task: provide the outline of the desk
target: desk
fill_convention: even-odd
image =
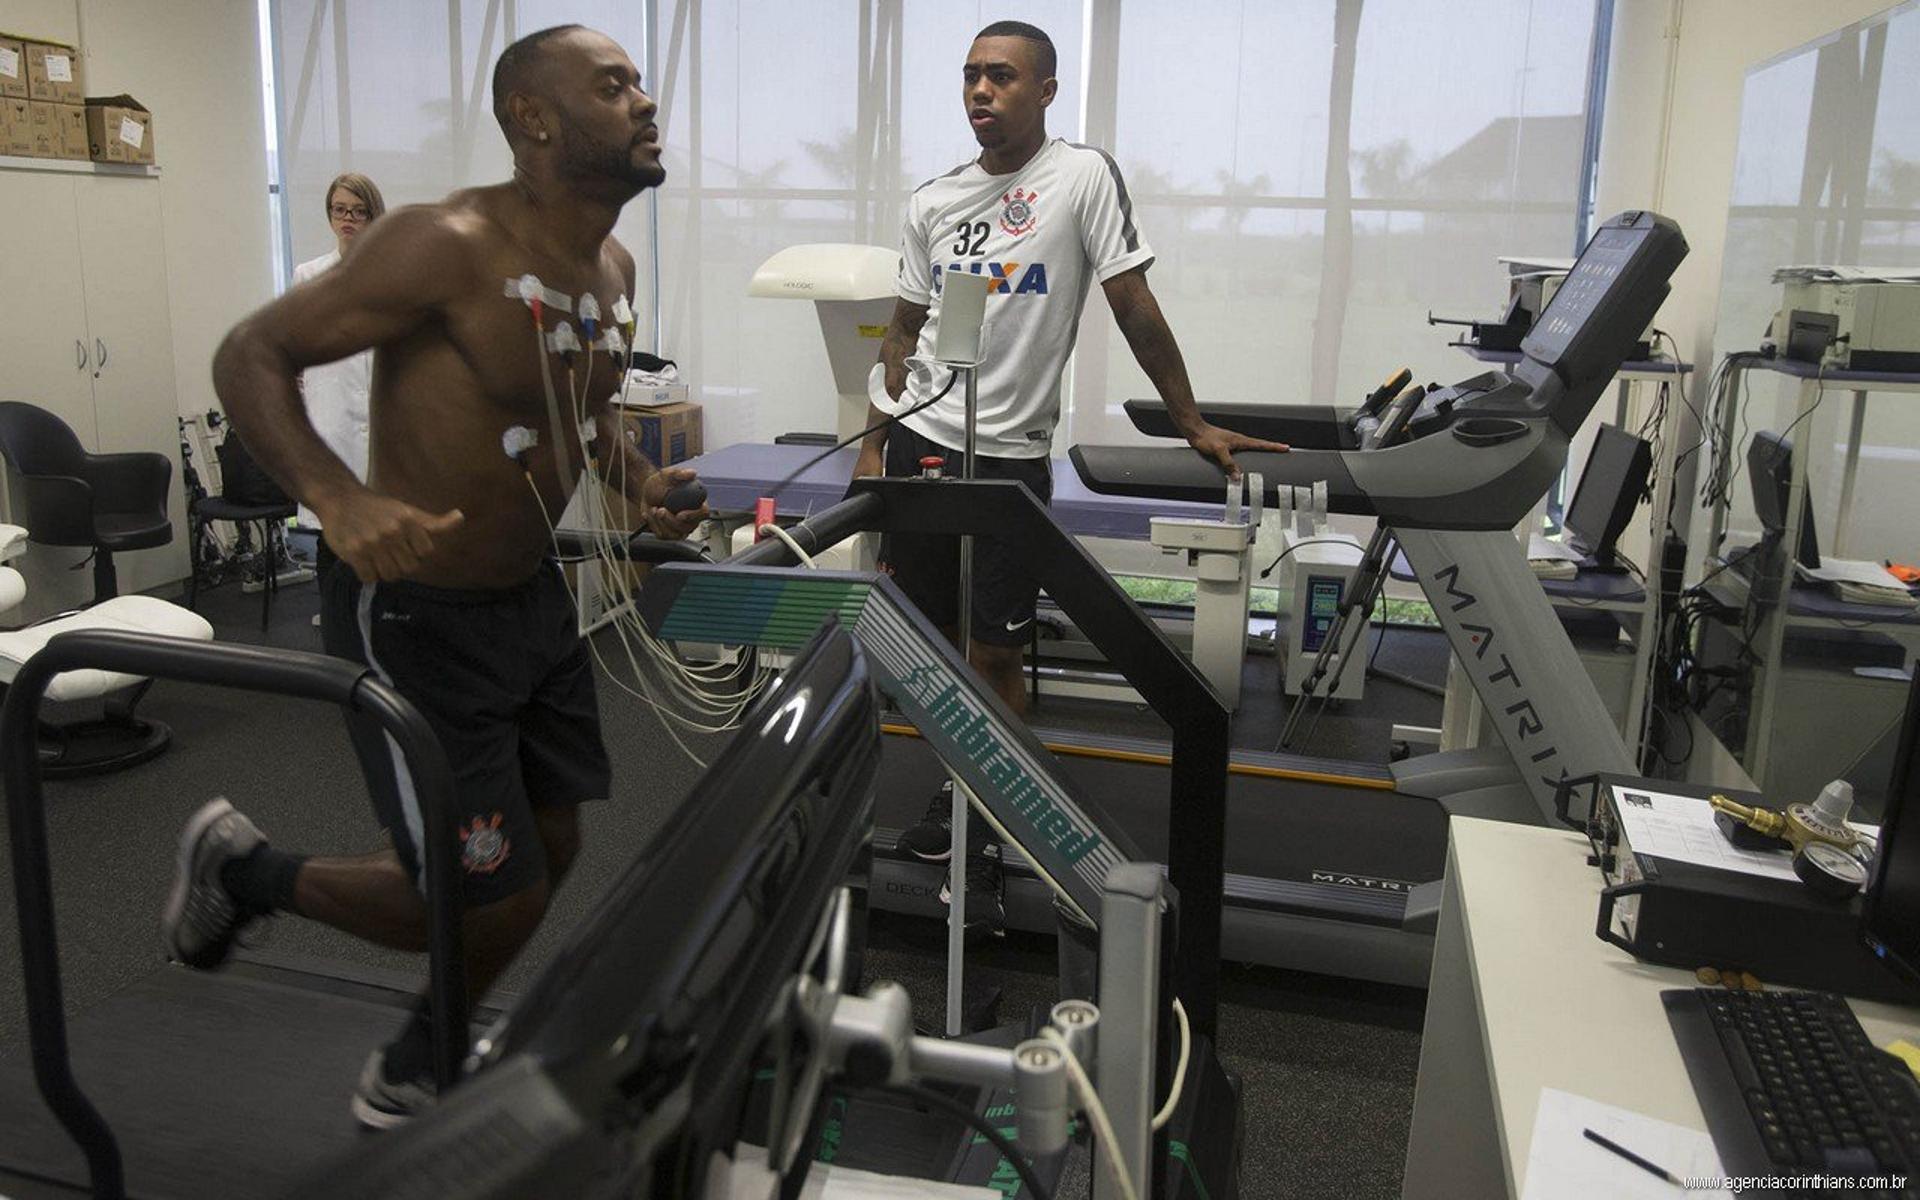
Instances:
[[[1586,865],[1587,841],[1570,831],[1456,817],[1450,823],[1450,845],[1425,1021],[1411,1133],[1406,1159],[1402,1197],[1516,1197],[1522,1194],[1540,1088],[1549,1086],[1695,1129],[1707,1128],[1659,999],[1661,989],[1695,986],[1686,972],[1640,962],[1594,936],[1601,880],[1598,870]],[[1920,1037],[1920,1010],[1856,1001],[1853,1009],[1875,1044]]]
[[[1766,370],[1799,380],[1798,405],[1789,429],[1807,427],[1809,415],[1827,390],[1853,393],[1843,471],[1840,508],[1831,545],[1834,558],[1846,556],[1867,393],[1876,392],[1920,393],[1920,374],[1853,371],[1782,359],[1742,355],[1728,359],[1728,395],[1738,396],[1738,374],[1752,370]],[[1790,608],[1793,571],[1784,568],[1763,578],[1757,653],[1763,667],[1779,664]],[[1805,435],[1791,459],[1791,477],[1781,548],[1798,548],[1801,522],[1805,510],[1810,453]],[[1779,695],[1763,672],[1751,699],[1756,719],[1749,722],[1750,730],[1771,730]],[[1770,739],[1749,737],[1742,764],[1752,779],[1765,788]],[[1720,444],[1729,453],[1736,453],[1737,403],[1722,404]],[[1730,498],[1723,497],[1713,506],[1708,552],[1720,552]],[[1777,552],[1774,557],[1784,566],[1786,555]]]
[[[1087,489],[1066,459],[1053,459],[1053,497],[1049,507],[1057,521],[1069,534],[1146,541],[1154,515],[1204,520],[1221,519],[1226,491],[1223,474],[1220,505],[1095,494]],[[751,513],[759,496],[822,451],[817,446],[740,443],[679,464],[697,471],[707,489],[709,507],[714,511],[741,510]],[[844,498],[858,453],[854,447],[843,448],[806,470],[776,497],[780,514],[799,518],[821,511]]]

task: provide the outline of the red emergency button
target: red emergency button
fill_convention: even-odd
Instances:
[[[919,464],[923,478],[941,479],[945,462],[944,457],[933,455],[921,457]]]

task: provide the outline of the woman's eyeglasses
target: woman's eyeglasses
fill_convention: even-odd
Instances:
[[[351,220],[363,223],[370,221],[372,214],[367,207],[358,205],[352,206],[334,204],[327,207],[331,219],[340,221]]]

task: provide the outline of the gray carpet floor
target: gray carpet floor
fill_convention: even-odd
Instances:
[[[162,963],[156,920],[169,877],[177,832],[188,815],[211,796],[224,795],[253,817],[278,845],[318,853],[355,853],[376,847],[381,839],[338,715],[316,704],[168,682],[154,686],[141,711],[173,726],[174,743],[161,758],[128,772],[46,786],[66,1006],[73,1013],[93,1005]],[[1245,1196],[1328,1195],[1359,1198],[1397,1196],[1417,1064],[1424,993],[1229,964],[1223,973],[1222,1060],[1245,1081]],[[612,799],[587,810],[585,850],[543,928],[500,984],[508,992],[523,986],[688,789],[699,770],[666,736],[657,715],[603,678],[600,699],[616,779]],[[263,634],[258,599],[230,586],[201,596],[201,608],[225,640],[318,651],[315,590],[306,584],[282,591]],[[875,921],[867,974],[904,982],[921,1014],[937,1014],[944,988],[939,928],[902,919]],[[1053,998],[1051,947],[1042,939],[1010,938],[977,958],[973,980],[1003,988],[1006,1015]],[[279,919],[260,934],[267,950],[417,972],[419,959],[375,948],[298,919]],[[16,969],[0,967],[0,1058],[24,1054],[24,1003]],[[0,861],[0,963],[18,963],[11,865]],[[695,753],[714,751],[717,740],[692,741]]]

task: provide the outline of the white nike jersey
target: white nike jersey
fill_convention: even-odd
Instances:
[[[941,277],[950,270],[990,275],[994,281],[987,300],[978,385],[977,448],[982,455],[1016,458],[1047,457],[1059,415],[1060,378],[1073,345],[1090,284],[1151,262],[1154,256],[1135,228],[1130,200],[1118,167],[1105,151],[1052,139],[1019,172],[991,176],[975,161],[924,184],[911,197],[902,237],[898,295],[930,309],[916,352],[931,359],[941,313]],[[964,447],[964,395],[959,384],[938,403],[902,421],[921,435],[955,450]],[[893,411],[903,411],[925,400],[946,383],[946,371],[909,371],[907,389]]]

